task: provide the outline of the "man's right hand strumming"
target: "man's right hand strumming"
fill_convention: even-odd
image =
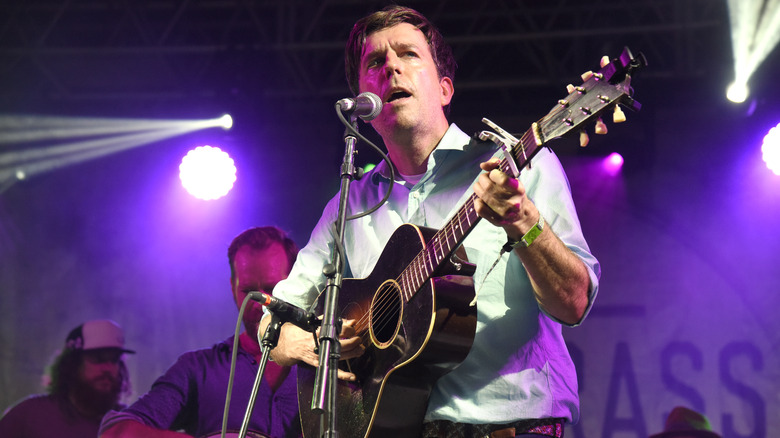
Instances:
[[[282,326],[278,344],[270,353],[271,359],[278,364],[284,366],[290,366],[300,362],[316,367],[319,363],[319,355],[315,351],[315,340],[313,334],[289,323]],[[354,320],[344,320],[339,338],[341,346],[341,359],[345,360],[360,356],[365,350],[360,337],[355,335]],[[357,377],[352,373],[338,369],[338,379],[354,381]],[[270,316],[266,314],[260,325],[260,330],[264,332],[270,320]]]

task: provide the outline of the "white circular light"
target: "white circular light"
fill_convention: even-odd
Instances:
[[[191,194],[197,198],[205,200],[214,200],[226,195],[231,189],[236,179],[236,169],[233,159],[225,152],[216,147],[206,146],[200,146],[190,151],[183,159],[179,167],[180,173],[180,179],[184,188]]]
[[[762,146],[762,159],[770,170],[776,175],[780,175],[780,123],[778,125],[770,129],[766,136],[764,138]]]

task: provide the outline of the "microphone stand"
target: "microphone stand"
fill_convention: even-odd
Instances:
[[[250,418],[256,399],[257,394],[264,374],[265,368],[269,358],[270,350],[276,347],[279,337],[282,324],[281,320],[277,315],[272,313],[272,318],[263,335],[262,340],[259,339],[262,355],[255,381],[251,392],[249,401],[238,437],[245,438],[247,433]]]
[[[325,291],[324,312],[319,338],[319,365],[316,372],[311,409],[323,415],[320,425],[321,436],[327,438],[338,438],[336,427],[336,391],[338,364],[340,357],[340,348],[339,337],[341,326],[338,305],[338,294],[341,288],[343,277],[342,255],[339,248],[343,248],[347,203],[349,196],[350,185],[356,174],[354,164],[355,146],[358,139],[346,128],[344,135],[345,147],[345,152],[341,169],[341,184],[338,214],[335,225],[337,242],[334,243],[334,249],[331,263],[322,268],[327,280]],[[350,119],[350,123],[357,132],[357,118],[353,115]]]

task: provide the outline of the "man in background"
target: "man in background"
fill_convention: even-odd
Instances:
[[[120,397],[129,393],[130,385],[127,369],[122,358],[124,353],[134,353],[125,349],[123,329],[112,320],[93,320],[86,322],[72,330],[67,336],[65,348],[55,359],[49,370],[47,389],[48,394],[33,395],[21,401],[7,411],[0,420],[0,438],[38,438],[52,436],[64,438],[96,437],[102,417],[110,410],[121,408]]]
[[[132,437],[143,438],[168,437],[183,438],[182,432],[195,437],[218,436],[221,430],[234,341],[233,336],[211,347],[182,354],[166,373],[154,382],[150,391],[122,412],[110,412],[104,419],[100,432],[102,438]],[[297,246],[284,232],[274,226],[249,228],[234,239],[227,250],[231,272],[230,281],[233,300],[239,309],[249,292],[258,291],[270,294],[276,284],[288,275],[298,252]],[[268,361],[248,427],[251,436],[267,436],[275,438],[294,438],[300,436],[295,367],[283,367]],[[227,430],[238,431],[241,427],[262,355],[257,336],[262,310],[258,303],[251,301],[242,317],[245,330],[239,337],[236,368],[227,426]]]

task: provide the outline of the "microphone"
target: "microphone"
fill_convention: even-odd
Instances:
[[[349,113],[354,117],[358,117],[367,122],[372,120],[378,116],[382,109],[383,104],[381,98],[376,94],[369,92],[364,92],[353,98],[346,98],[342,99],[337,102],[342,112]]]
[[[301,308],[262,292],[250,292],[249,297],[267,308],[271,311],[283,322],[289,322],[309,332],[315,333],[321,322],[316,318],[314,314],[307,312]]]

